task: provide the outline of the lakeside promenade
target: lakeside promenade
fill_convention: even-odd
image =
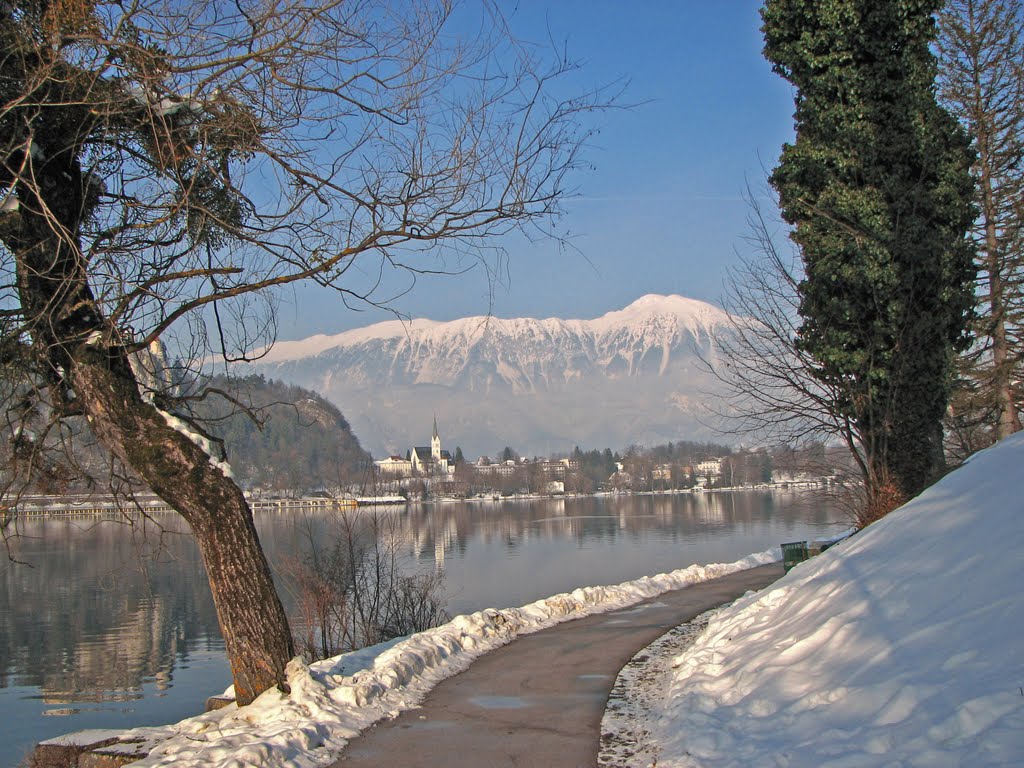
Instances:
[[[781,563],[749,569],[661,595],[628,608],[571,621],[522,637],[477,659],[467,670],[438,684],[425,698],[421,707],[404,712],[393,720],[379,722],[351,741],[331,768],[369,768],[387,764],[415,768],[439,768],[455,765],[499,767],[556,765],[565,768],[593,768],[597,765],[601,722],[616,675],[635,654],[669,630],[748,592],[766,587],[784,575]]]

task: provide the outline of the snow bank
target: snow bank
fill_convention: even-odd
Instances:
[[[291,694],[268,691],[244,708],[232,706],[161,728],[139,728],[121,734],[122,740],[140,740],[139,752],[149,752],[149,757],[132,765],[219,766],[312,766],[331,762],[349,739],[377,720],[416,706],[426,692],[440,681],[466,668],[475,658],[520,636],[576,618],[625,607],[659,594],[778,560],[781,553],[776,549],[748,556],[734,563],[691,567],[614,586],[580,588],[518,608],[500,610],[490,609],[458,617],[445,625],[375,649],[375,654],[365,650],[307,666],[296,658],[286,667]]]
[[[985,451],[908,504],[860,534],[796,568],[774,586],[720,611],[695,645],[678,656],[668,703],[652,737],[662,744],[657,766],[1004,766],[1024,762],[1024,604],[1020,584],[1024,561],[1024,504],[1020,476],[1024,463],[1023,433]]]

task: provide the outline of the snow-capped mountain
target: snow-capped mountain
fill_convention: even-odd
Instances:
[[[698,403],[711,385],[698,357],[714,357],[713,335],[728,321],[724,312],[713,305],[679,296],[646,295],[625,308],[592,320],[473,317],[447,322],[424,320],[384,322],[332,336],[321,335],[275,345],[255,368],[259,373],[317,390],[343,410],[362,442],[378,456],[426,441],[435,413],[447,447],[462,446],[467,456],[496,451],[507,444],[526,454],[568,450],[574,445],[619,448],[630,443],[650,443],[709,436],[697,420]]]

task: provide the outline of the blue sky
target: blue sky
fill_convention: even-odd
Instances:
[[[530,40],[564,42],[570,56],[583,64],[577,76],[582,87],[629,79],[625,100],[641,105],[596,117],[600,130],[586,156],[595,169],[572,177],[579,196],[568,201],[557,228],[570,232],[574,249],[562,250],[555,243],[509,239],[507,267],[490,303],[488,275],[480,267],[458,276],[421,278],[412,292],[393,303],[405,315],[442,320],[491,312],[498,317],[595,317],[626,305],[645,293],[674,293],[719,303],[727,268],[746,247],[746,206],[742,197],[746,182],[763,187],[764,170],[776,162],[782,143],[792,139],[793,92],[761,56],[760,3],[749,0],[646,0],[642,3],[607,0],[524,0],[504,5],[515,34]],[[279,339],[296,339],[316,333],[335,333],[393,317],[376,309],[358,312],[345,308],[331,292],[304,288],[281,297]]]

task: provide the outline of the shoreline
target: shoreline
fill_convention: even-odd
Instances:
[[[437,496],[425,499],[405,499],[399,496],[363,497],[331,497],[309,496],[286,498],[248,498],[251,510],[281,512],[300,509],[346,509],[465,503],[483,504],[525,501],[626,497],[667,496],[765,491],[769,492],[818,490],[836,485],[825,481],[808,481],[796,483],[763,484],[748,486],[633,491],[629,490],[601,491],[590,493],[487,495],[479,495],[463,497]],[[6,525],[21,519],[34,519],[50,517],[96,517],[141,514],[177,514],[176,510],[151,494],[140,495],[138,505],[128,505],[109,495],[85,497],[83,501],[70,501],[84,498],[74,495],[45,497],[35,496],[27,502],[0,503],[0,520]]]
[[[291,695],[269,690],[247,707],[239,708],[232,705],[166,726],[121,730],[115,745],[110,732],[101,733],[104,746],[95,748],[104,755],[133,762],[148,756],[145,765],[182,765],[196,768],[252,758],[257,764],[271,758],[299,766],[322,764],[325,749],[334,754],[368,725],[419,705],[421,699],[441,681],[465,670],[478,658],[519,638],[576,619],[626,608],[660,596],[779,561],[779,552],[771,550],[750,555],[732,563],[694,566],[617,585],[580,588],[516,608],[483,611],[456,617],[446,624],[399,641],[373,658],[362,660],[366,668],[339,674],[344,656],[307,666],[294,659],[288,666]],[[93,736],[85,730],[46,741],[41,744],[49,750],[62,742],[77,750]]]

